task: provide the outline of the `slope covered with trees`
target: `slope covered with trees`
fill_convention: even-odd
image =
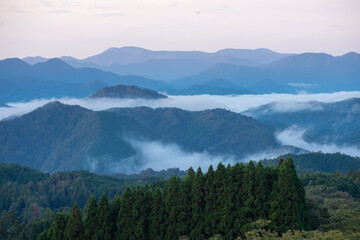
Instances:
[[[304,190],[296,174],[294,166],[291,160],[286,160],[276,168],[264,168],[260,163],[256,165],[252,162],[246,165],[240,164],[226,167],[220,163],[215,171],[211,166],[204,175],[199,167],[196,173],[190,168],[187,175],[183,180],[174,176],[168,180],[146,187],[126,188],[121,195],[109,194],[114,198],[110,203],[107,198],[108,194],[103,194],[98,202],[94,197],[89,197],[88,203],[81,213],[79,206],[76,202],[72,210],[67,215],[60,209],[54,218],[49,217],[38,221],[36,226],[29,227],[39,235],[45,229],[39,239],[58,239],[59,233],[65,239],[74,239],[74,235],[81,239],[122,239],[177,239],[183,236],[189,236],[193,239],[203,239],[219,234],[229,240],[241,236],[252,229],[252,223],[260,219],[271,219],[270,229],[283,233],[290,229],[299,230],[309,229]],[[15,227],[19,233],[31,239],[30,233],[22,231]],[[34,218],[40,218],[35,213]]]
[[[299,155],[287,154],[274,159],[266,160],[261,161],[264,166],[276,166],[281,158],[292,158],[295,166],[298,173],[305,172],[311,173],[316,172],[325,172],[332,173],[338,171],[342,172],[346,172],[351,169],[360,169],[360,157],[352,157],[344,154],[338,153],[329,153],[313,152],[311,153],[301,154]]]
[[[272,128],[260,122],[246,116],[223,109],[216,109],[200,111],[188,111],[176,108],[158,108],[154,109],[147,107],[136,107],[134,108],[115,108],[108,110],[119,115],[131,117],[157,132],[170,142],[175,142],[186,150],[200,152],[206,151],[213,154],[226,155],[240,157],[273,148],[278,148],[279,146],[274,136]]]

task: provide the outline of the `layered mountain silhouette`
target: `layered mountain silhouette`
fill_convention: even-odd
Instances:
[[[24,101],[36,98],[59,97],[65,96],[70,97],[86,97],[90,95],[100,88],[110,85],[124,84],[125,85],[134,85],[145,88],[150,87],[155,90],[162,91],[166,90],[169,85],[165,82],[151,80],[143,77],[130,75],[128,76],[120,76],[116,74],[92,68],[75,68],[59,59],[53,59],[33,65],[28,64],[19,59],[8,59],[0,61],[0,101],[4,102],[17,101]]]
[[[326,54],[306,53],[297,55],[286,57],[265,66],[256,67],[242,66],[230,64],[220,63],[198,74],[178,79],[171,82],[173,86],[178,89],[182,89],[190,87],[196,84],[203,84],[213,79],[226,79],[239,86],[258,94],[267,93],[294,93],[304,90],[310,92],[329,92],[345,90],[360,90],[360,58],[358,53],[349,53],[339,57],[335,57]]]
[[[184,151],[195,152],[205,152],[216,155],[233,156],[238,158],[267,149],[280,147],[274,137],[272,128],[265,125],[252,118],[228,111],[219,109],[191,112],[174,108],[153,109],[144,107],[134,108],[120,108],[96,112],[77,106],[66,105],[59,102],[51,102],[41,107],[16,119],[0,121],[0,148],[1,162],[19,163],[47,172],[81,169],[104,173],[112,172],[112,167],[117,166],[117,171],[125,170],[129,165],[136,166],[140,169],[143,160],[138,158],[138,149],[131,144],[128,139],[149,142],[156,141],[165,144],[178,144]]]
[[[154,51],[133,47],[125,47],[123,48],[111,48],[100,54],[81,60],[68,56],[57,59],[47,59],[39,57],[24,59],[33,65],[28,64],[20,59],[7,59],[0,62],[0,84],[1,88],[0,101],[4,102],[29,100],[34,98],[55,97],[67,96],[72,97],[85,97],[90,95],[100,88],[119,84],[136,86],[175,95],[217,94],[221,95],[230,94],[241,94],[292,93],[307,92],[311,93],[360,90],[360,58],[358,53],[352,52],[336,57],[323,53],[281,54],[265,49],[248,50],[234,49],[227,49],[212,53],[192,51]],[[154,79],[173,80],[169,82],[149,79],[149,76]],[[119,76],[118,74],[134,74]]]
[[[110,48],[101,53],[81,60],[67,56],[61,57],[62,60],[75,67],[88,67],[100,69],[106,71],[113,72],[122,75],[140,75],[152,79],[163,80],[167,81],[172,80],[190,75],[196,74],[218,63],[225,63],[248,66],[258,66],[270,63],[276,60],[293,55],[277,53],[267,49],[257,49],[253,50],[245,49],[226,49],[211,53],[196,51],[153,51],[137,47],[123,47],[121,48]],[[30,57],[22,59],[31,64],[37,63],[49,60],[49,59],[38,57]]]
[[[158,99],[162,99],[167,98],[167,96],[151,90],[143,88],[140,88],[136,86],[120,85],[115,85],[117,86],[105,87],[100,89],[90,96],[90,98],[126,98],[135,99],[140,98],[152,100]]]

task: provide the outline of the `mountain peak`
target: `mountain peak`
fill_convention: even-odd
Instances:
[[[59,58],[53,58],[49,60],[41,63],[35,64],[34,67],[45,67],[51,69],[56,68],[69,69],[74,68]]]
[[[6,58],[8,59],[0,60],[0,64],[3,65],[22,66],[26,66],[25,67],[31,66],[29,64],[22,60],[18,58]]]
[[[159,93],[155,91],[144,88],[140,88],[136,86],[122,85],[115,85],[117,86],[105,87],[99,90],[89,97],[92,98],[133,98],[156,99],[160,99],[167,98],[167,96]]]

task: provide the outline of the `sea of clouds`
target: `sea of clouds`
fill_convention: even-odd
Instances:
[[[191,111],[195,111],[218,108],[223,108],[240,113],[252,108],[258,107],[265,104],[274,103],[271,110],[280,112],[289,111],[298,111],[311,108],[316,111],[317,104],[312,103],[315,101],[327,103],[341,101],[349,98],[360,97],[360,92],[343,92],[316,94],[276,94],[254,95],[230,95],[226,96],[208,95],[184,96],[169,96],[169,99],[154,100],[132,99],[78,99],[72,98],[50,99],[41,99],[25,102],[7,103],[11,108],[0,108],[0,119],[13,118],[27,113],[52,101],[59,101],[65,104],[78,105],[96,111],[117,107],[127,107],[146,106],[154,108],[161,107],[175,107]],[[258,160],[276,157],[272,153],[272,149],[268,149],[256,154],[250,155],[242,159],[236,159],[231,156],[215,156],[205,153],[187,152],[183,150],[177,144],[165,144],[158,142],[149,142],[139,141],[132,139],[130,142],[137,151],[136,161],[130,158],[127,164],[116,165],[112,166],[113,171],[130,173],[149,168],[158,170],[175,167],[185,170],[192,166],[193,168],[202,167],[205,171],[211,163],[215,167],[220,161],[226,164],[233,164],[240,161]],[[331,143],[325,144],[313,143],[305,141],[303,136],[307,129],[292,126],[280,132],[276,132],[275,136],[281,145],[290,145],[310,151],[321,151],[326,153],[339,152],[353,156],[360,156],[360,149],[355,146],[339,146]]]

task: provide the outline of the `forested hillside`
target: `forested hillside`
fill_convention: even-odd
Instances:
[[[360,157],[352,157],[344,154],[338,153],[331,153],[311,152],[313,153],[299,154],[301,155],[287,154],[274,159],[266,160],[261,161],[264,166],[276,166],[281,158],[292,158],[295,166],[298,173],[305,172],[311,173],[316,172],[325,172],[332,173],[338,171],[342,172],[346,172],[351,169],[360,169]]]
[[[53,222],[48,231],[43,233],[41,239],[55,239],[50,237],[60,234],[65,234],[65,239],[75,239],[71,237],[79,234],[88,238],[93,235],[103,239],[115,238],[120,239],[129,239],[134,236],[138,239],[153,239],[156,235],[163,239],[177,239],[182,236],[189,236],[193,239],[203,239],[219,234],[228,239],[233,239],[240,236],[251,230],[253,222],[259,219],[271,219],[270,229],[283,233],[290,229],[309,229],[309,225],[307,215],[304,190],[297,176],[292,160],[284,161],[278,168],[264,168],[260,163],[256,165],[252,162],[246,165],[240,164],[226,167],[220,163],[214,171],[212,165],[204,175],[199,168],[196,173],[190,168],[186,177],[182,179],[173,176],[169,180],[148,186],[138,186],[132,189],[127,186],[121,197],[115,193],[121,191],[125,185],[122,181],[107,177],[104,185],[97,185],[91,190],[95,186],[88,183],[104,180],[103,177],[87,178],[85,173],[54,174],[50,177],[29,169],[22,170],[36,176],[37,182],[30,181],[20,189],[29,193],[21,196],[16,202],[20,203],[3,210],[7,215],[2,218],[2,232],[9,238],[20,235],[31,239],[31,234],[39,234]],[[90,197],[87,206],[81,211],[77,202],[69,214],[62,213],[60,209],[54,219],[50,208],[45,212],[39,210],[40,206],[51,194],[51,189],[63,189],[57,193],[73,192],[63,202],[64,206],[69,206],[68,199],[77,200],[82,204],[86,194],[93,192],[98,196],[97,190],[107,190],[97,205],[94,197]],[[29,210],[33,220],[25,226],[31,229],[16,224],[17,215],[23,212],[15,207]],[[13,184],[13,195],[7,194],[11,199],[19,195],[16,189],[17,182],[11,182],[22,174],[7,174],[12,181],[7,181],[2,184],[3,190],[7,186]],[[23,200],[41,191],[47,193],[36,202],[21,202]],[[59,209],[60,205],[53,204],[53,210]],[[108,202],[107,197],[114,198],[112,202]],[[32,208],[27,208],[25,204],[30,204]],[[12,218],[13,222],[5,221]],[[63,181],[61,177],[67,176]],[[12,228],[14,232],[8,231]],[[4,166],[10,168],[14,166]]]

